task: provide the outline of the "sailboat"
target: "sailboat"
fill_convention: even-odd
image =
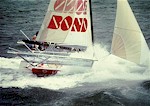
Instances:
[[[148,67],[150,64],[150,59],[149,55],[150,51],[144,37],[142,32],[134,15],[128,2],[128,0],[117,0],[117,6],[116,19],[114,28],[112,44],[111,51],[112,54],[117,56],[119,57],[135,63],[142,66]]]
[[[29,50],[31,52],[23,52],[12,48],[10,49],[16,52],[10,52],[20,56],[23,60],[19,66],[31,70],[35,74],[39,76],[51,75],[55,74],[60,71],[64,70],[63,67],[69,67],[72,69],[77,66],[79,69],[91,68],[93,64],[93,62],[98,60],[94,60],[93,41],[93,35],[91,7],[91,0],[51,0],[45,17],[38,35],[36,41],[37,42],[33,42],[28,40],[23,43]],[[117,7],[116,18],[113,35],[111,51],[111,54],[137,64],[148,67],[150,59],[149,55],[150,51],[140,28],[135,17],[127,0],[117,0]],[[48,48],[44,51],[37,50],[33,51],[25,44],[29,42],[38,44],[36,45],[41,45],[41,42],[47,42]],[[31,56],[32,58],[30,59],[23,57],[23,55]]]
[[[31,72],[39,76],[52,75],[56,74],[57,72],[61,71],[65,68],[63,67],[68,67],[71,69],[75,69],[76,67],[80,69],[91,68],[93,64],[94,60],[93,41],[92,17],[92,16],[91,9],[91,0],[50,0],[50,2],[45,17],[38,34],[35,42],[30,40],[31,39],[23,40],[23,42],[19,42],[20,44],[24,44],[30,52],[25,52],[11,48],[9,48],[15,52],[10,52],[16,54],[22,58],[23,60],[20,65],[20,68],[23,68],[28,69],[33,71]],[[46,46],[42,44],[46,44],[47,46],[46,50],[42,51],[37,48],[33,52],[28,45],[28,43],[30,44],[34,44],[38,46]],[[26,58],[25,56],[30,56],[30,58]]]

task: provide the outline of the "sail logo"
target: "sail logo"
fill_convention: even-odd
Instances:
[[[74,12],[78,15],[79,15],[83,14],[81,13],[86,14],[87,4],[86,5],[87,1],[88,0],[57,0],[54,5],[54,9],[56,12],[60,12],[64,13],[65,12],[74,13]]]
[[[77,17],[73,18],[71,16],[67,16],[65,17],[57,15],[53,15],[48,26],[49,29],[61,29],[63,31],[72,30],[70,31],[77,32],[86,32],[88,26],[88,22],[87,19],[82,17],[82,18]],[[77,14],[77,16],[82,14],[84,15],[88,14],[86,13],[87,7],[87,0],[57,0],[54,5],[54,10],[58,13],[62,13]]]

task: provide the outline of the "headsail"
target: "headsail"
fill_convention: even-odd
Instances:
[[[92,44],[91,28],[90,9],[89,4],[89,0],[50,0],[50,2],[47,13],[43,22],[37,38],[38,41],[52,42],[55,43],[62,43],[70,45],[76,45],[87,46],[91,46]]]
[[[116,19],[114,31],[113,35],[112,48],[111,50],[112,54],[113,54],[119,57],[126,59],[135,63],[143,65],[148,66],[149,62],[149,49],[147,44],[145,40],[141,30],[132,11],[127,0],[118,0],[117,3],[117,8]]]

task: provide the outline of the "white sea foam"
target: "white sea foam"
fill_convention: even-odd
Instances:
[[[94,83],[106,81],[115,79],[124,80],[150,80],[150,69],[149,69],[142,67],[130,62],[128,62],[115,56],[109,54],[109,53],[105,48],[100,46],[101,45],[95,45],[94,50],[95,48],[96,54],[95,55],[98,60],[94,64],[92,69],[90,70],[82,69],[78,69],[71,72],[71,74],[68,74],[68,72],[62,72],[58,73],[58,75],[46,77],[44,78],[39,78],[34,75],[29,71],[21,70],[19,70],[19,66],[21,59],[19,58],[12,58],[10,59],[1,57],[0,60],[0,73],[1,77],[0,82],[0,86],[5,87],[19,87],[23,88],[28,87],[40,87],[49,89],[53,89],[58,90],[56,89],[70,88],[78,86],[82,86],[83,83]],[[70,69],[65,69],[68,70]]]

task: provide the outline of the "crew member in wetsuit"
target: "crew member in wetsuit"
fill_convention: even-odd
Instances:
[[[34,50],[37,48],[42,51],[43,51],[49,47],[47,46],[49,46],[47,42],[40,42],[36,41],[37,36],[39,31],[37,31],[35,35],[32,37],[32,41],[36,42],[34,43],[36,44],[33,44],[31,49]],[[37,43],[38,43],[38,44],[37,45]]]
[[[36,41],[37,36],[39,31],[38,30],[34,36],[33,34],[32,41]],[[38,47],[38,45],[34,44],[33,43],[31,49],[33,50],[37,49],[35,48]]]

